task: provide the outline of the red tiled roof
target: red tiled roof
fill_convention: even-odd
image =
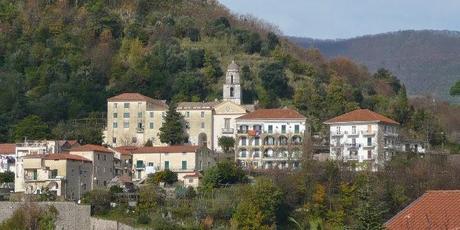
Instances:
[[[150,102],[157,105],[164,107],[167,107],[165,101],[161,100],[156,100],[152,98],[148,97],[138,93],[123,93],[116,96],[108,98],[107,100],[113,102],[122,101],[143,101]]]
[[[202,177],[202,175],[198,172],[195,171],[193,174],[188,174],[182,177],[185,178],[198,177]]]
[[[16,146],[16,144],[8,143],[4,143],[6,144],[0,144],[0,154],[15,154]]]
[[[114,148],[114,150],[124,155],[128,155],[133,153],[132,152],[138,149],[140,147],[134,146],[122,146]]]
[[[142,147],[137,149],[132,152],[133,154],[140,153],[175,153],[192,152],[196,152],[200,147],[201,146],[193,145],[175,145],[171,146],[167,146],[147,147]]]
[[[306,117],[302,115],[295,110],[291,109],[284,108],[282,109],[258,109],[253,112],[247,114],[237,118],[235,119],[256,120],[264,120],[268,119],[269,120],[280,119],[287,120],[291,119],[298,120],[304,120],[307,118]]]
[[[102,153],[113,153],[112,151],[104,147],[99,145],[88,144],[86,145],[78,146],[71,149],[68,151],[75,152],[85,152],[92,151]]]
[[[391,119],[380,114],[367,109],[358,109],[353,111],[352,111],[333,118],[328,120],[323,123],[327,124],[341,122],[348,122],[367,121],[373,121],[386,123],[393,124],[399,124],[399,123]]]
[[[47,160],[66,160],[83,161],[90,162],[92,161],[84,157],[77,155],[66,153],[61,153],[59,154],[50,154],[45,156],[44,159]]]
[[[383,225],[389,230],[404,229],[460,229],[460,190],[437,190],[435,191],[428,191],[397,214]]]

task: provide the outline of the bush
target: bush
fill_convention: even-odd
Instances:
[[[157,184],[158,184],[161,182],[167,183],[168,184],[172,184],[178,181],[177,175],[178,174],[167,169],[166,170],[158,172],[154,174],[150,174],[147,180],[148,183]]]
[[[218,187],[223,184],[232,184],[244,182],[246,181],[246,177],[244,171],[236,165],[236,163],[232,161],[225,161],[217,163],[217,165],[210,168],[204,172],[203,183],[204,188],[214,188]]]
[[[146,225],[150,223],[151,219],[148,215],[144,214],[140,214],[137,219],[137,223],[139,224]]]
[[[3,221],[0,225],[0,229],[5,230],[39,229],[48,230],[54,229],[54,226],[58,213],[57,209],[53,206],[49,206],[45,208],[39,208],[36,204],[30,203],[32,204],[26,204],[20,207],[14,211],[11,217]]]
[[[121,187],[117,185],[112,185],[114,186],[111,186],[109,190],[112,195],[117,193],[121,193],[123,192],[123,188],[121,188]]]
[[[0,173],[0,183],[9,183],[14,182],[14,178],[15,174],[13,172],[7,171],[8,172]]]

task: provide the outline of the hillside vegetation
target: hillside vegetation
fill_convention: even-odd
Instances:
[[[359,107],[372,109],[395,119],[410,129],[416,127],[419,121],[411,120],[415,111],[409,107],[405,89],[391,73],[385,70],[372,75],[364,68],[344,58],[326,61],[319,52],[300,48],[279,36],[274,27],[249,16],[235,16],[217,2],[196,0],[187,1],[175,0],[151,1],[96,0],[24,1],[0,0],[0,141],[17,141],[23,138],[77,138],[83,142],[100,143],[100,125],[95,118],[104,116],[106,98],[122,92],[138,92],[151,97],[171,101],[199,101],[220,99],[224,73],[231,60],[235,60],[241,65],[242,86],[245,103],[258,102],[260,107],[292,106],[308,117],[316,131],[322,131],[321,121]],[[440,128],[422,128],[434,137]],[[84,119],[86,125],[76,125],[75,119]]]
[[[304,47],[320,49],[322,53],[329,57],[334,57],[345,56],[350,58],[355,61],[368,67],[371,72],[375,72],[380,68],[385,68],[391,71],[406,85],[409,95],[427,95],[443,99],[451,102],[460,103],[460,99],[449,95],[449,89],[455,82],[460,79],[460,65],[457,63],[460,58],[460,32],[447,31],[443,31],[421,30],[423,31],[403,31],[373,35],[341,40],[317,40],[306,38],[292,38],[292,40]]]

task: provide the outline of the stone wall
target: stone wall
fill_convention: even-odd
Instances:
[[[78,205],[72,202],[37,202],[37,204],[42,207],[49,205],[53,206],[59,211],[58,217],[56,223],[56,230],[66,229],[87,229],[90,224],[90,205]],[[25,202],[0,202],[0,223],[7,219],[13,214],[14,210],[20,207]]]
[[[92,217],[90,219],[91,226],[89,230],[134,230],[134,228],[130,226],[126,225],[116,221],[100,219]]]

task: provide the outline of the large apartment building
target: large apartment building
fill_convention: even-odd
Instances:
[[[239,66],[233,61],[228,67],[223,88],[223,97],[222,101],[203,102],[184,102],[178,103],[177,109],[183,116],[186,123],[186,129],[189,139],[189,144],[194,145],[204,145],[213,150],[220,151],[218,144],[218,139],[223,136],[229,136],[233,137],[236,133],[235,124],[235,119],[240,116],[254,110],[255,105],[241,105],[242,94],[240,85]],[[163,146],[167,145],[161,142],[159,138],[160,129],[163,123],[163,117],[166,113],[168,107],[164,101],[153,99],[137,93],[125,93],[109,98],[107,104],[107,125],[104,134],[104,143],[113,147],[136,145],[134,146],[143,146],[146,142],[150,140],[154,146]]]
[[[107,124],[106,129],[104,132],[104,143],[114,147],[120,146],[139,145],[143,145],[150,140],[155,145],[162,145],[159,139],[159,128],[161,127],[167,108],[165,101],[157,100],[145,96],[138,93],[125,93],[109,98],[107,102]]]
[[[382,115],[366,109],[358,109],[333,118],[323,123],[330,125],[330,158],[335,160],[352,161],[362,163],[364,162],[371,163],[372,167],[382,163],[386,160],[390,159],[397,149],[399,133],[398,132],[399,123],[389,118]]]
[[[260,169],[281,168],[279,169],[290,168],[298,168],[302,156],[305,139],[310,137],[310,128],[305,117],[294,110],[290,109],[260,109],[242,116],[236,119],[237,133],[235,157],[238,163],[246,168]]]

